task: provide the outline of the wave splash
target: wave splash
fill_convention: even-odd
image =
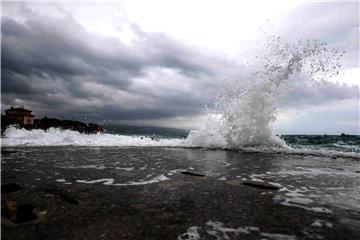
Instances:
[[[265,148],[269,147],[288,148],[285,142],[273,133],[271,125],[276,119],[280,100],[291,90],[291,83],[295,81],[301,81],[305,84],[312,83],[320,83],[328,78],[338,74],[341,66],[340,60],[344,53],[333,48],[329,48],[326,43],[315,40],[300,40],[291,44],[283,42],[280,37],[272,36],[267,40],[261,57],[256,57],[253,63],[249,64],[249,73],[245,75],[245,79],[241,77],[229,79],[225,83],[223,88],[215,99],[215,107],[208,114],[208,120],[201,130],[191,132],[188,139],[192,145],[207,146],[225,146],[229,148],[256,147]]]

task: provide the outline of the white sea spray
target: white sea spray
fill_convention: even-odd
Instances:
[[[340,61],[343,54],[333,48],[329,48],[326,44],[316,40],[300,40],[294,43],[288,43],[284,42],[278,37],[273,36],[269,38],[264,47],[263,55],[255,58],[257,59],[249,65],[250,74],[244,74],[245,78],[239,77],[230,78],[224,82],[224,85],[215,99],[215,107],[209,111],[207,121],[200,130],[191,132],[188,138],[192,145],[199,146],[217,146],[231,148],[241,148],[246,147],[267,148],[271,147],[286,148],[287,146],[284,140],[275,135],[272,130],[271,125],[276,119],[280,101],[290,91],[290,83],[293,81],[303,81],[305,85],[309,82],[318,83],[338,73],[341,66]]]

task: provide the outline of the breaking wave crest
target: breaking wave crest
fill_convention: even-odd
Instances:
[[[35,129],[32,130],[20,129],[13,127],[8,127],[4,133],[5,138],[2,138],[2,145],[5,146],[78,146],[117,146],[121,147],[142,146],[181,146],[183,141],[180,139],[164,139],[156,140],[149,137],[130,136],[104,133],[105,134],[82,134],[78,132],[69,130],[63,130],[55,128],[51,128],[47,130]]]
[[[32,129],[34,130],[19,129],[14,127],[10,127],[5,130],[1,145],[6,147],[21,146],[75,146],[90,147],[94,146],[99,147],[169,147],[194,148],[215,149],[257,153],[278,153],[285,154],[306,155],[332,157],[338,157],[351,158],[360,160],[360,154],[356,152],[343,152],[325,149],[311,149],[307,148],[297,149],[290,147],[286,145],[282,147],[270,147],[266,146],[248,147],[229,148],[226,144],[226,142],[212,142],[205,139],[202,141],[196,140],[195,142],[192,135],[185,139],[154,139],[150,137],[132,136],[113,134],[102,133],[96,134],[82,134],[78,132],[69,130],[64,130],[52,128],[46,130]]]

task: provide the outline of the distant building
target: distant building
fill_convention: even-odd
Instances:
[[[41,129],[46,130],[50,128],[71,129],[69,130],[77,131],[81,133],[91,134],[96,133],[100,133],[104,132],[104,127],[97,124],[91,123],[86,123],[78,121],[70,120],[60,120],[62,119],[44,117],[40,119],[34,119],[35,116],[31,114],[33,112],[23,107],[12,107],[5,110],[5,115],[1,115],[1,133],[3,133],[8,127],[13,125],[17,125],[17,127],[21,127],[27,129]]]
[[[34,115],[31,114],[32,111],[28,110],[23,107],[12,107],[9,109],[5,110],[5,115],[9,122],[14,123],[16,123],[22,125],[34,125]]]

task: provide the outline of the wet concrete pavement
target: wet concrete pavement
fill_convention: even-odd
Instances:
[[[2,223],[2,239],[9,239],[360,239],[359,177],[358,162],[346,159],[336,159],[307,156],[255,153],[249,154],[224,151],[204,151],[200,149],[160,148],[93,148],[71,147],[41,147],[21,148],[2,148],[2,191]],[[30,206],[36,218],[26,220],[26,211],[20,209],[25,206]],[[11,220],[17,212],[23,212],[22,223],[16,223],[16,218]],[[185,172],[195,173],[203,176],[183,174]],[[15,213],[10,210],[15,203]]]

